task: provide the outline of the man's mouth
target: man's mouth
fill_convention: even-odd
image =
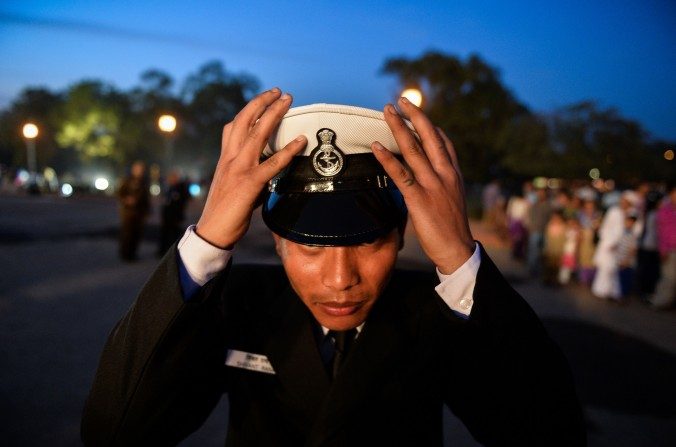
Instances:
[[[317,304],[323,312],[329,315],[334,316],[344,316],[351,315],[355,313],[363,306],[364,302],[362,301],[333,302],[330,301],[328,302],[322,302]]]

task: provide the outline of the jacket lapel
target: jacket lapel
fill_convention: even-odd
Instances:
[[[311,314],[289,286],[269,314],[273,329],[267,342],[266,349],[269,359],[282,386],[279,398],[296,411],[292,415],[300,430],[304,432],[312,425],[318,410],[329,390],[330,382],[327,373],[321,360],[313,332]]]

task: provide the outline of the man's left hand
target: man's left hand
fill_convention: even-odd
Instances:
[[[466,210],[463,180],[459,167],[455,150],[452,143],[441,129],[435,127],[421,110],[404,98],[399,98],[399,106],[403,115],[410,120],[420,138],[419,142],[392,105],[388,104],[384,111],[385,119],[392,132],[408,167],[403,164],[379,142],[373,142],[372,147],[375,156],[402,193],[408,209],[413,226],[421,246],[426,254],[443,275],[452,273],[471,257],[475,246],[469,226]]]

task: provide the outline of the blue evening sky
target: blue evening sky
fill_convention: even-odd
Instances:
[[[294,94],[296,106],[317,102],[333,102],[380,108],[398,94],[396,80],[379,73],[385,58],[393,56],[417,57],[430,48],[464,57],[475,52],[500,70],[504,83],[534,111],[545,111],[580,100],[595,99],[604,107],[617,107],[623,115],[640,121],[654,136],[676,140],[676,3],[672,0],[641,0],[543,2],[513,1],[461,1],[447,2],[377,1],[311,2],[194,0],[190,2],[155,1],[3,0],[0,4],[0,107],[6,106],[23,87],[42,85],[58,90],[84,78],[99,78],[126,89],[136,84],[140,73],[151,66],[169,72],[178,82],[207,60],[219,59],[233,72],[248,72],[258,77],[264,89],[276,85]]]

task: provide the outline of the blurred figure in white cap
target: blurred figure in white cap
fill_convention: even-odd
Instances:
[[[619,266],[617,252],[620,242],[625,230],[625,217],[633,212],[638,201],[638,195],[633,191],[626,191],[621,194],[619,204],[612,206],[605,214],[598,232],[599,239],[594,256],[594,263],[597,269],[591,288],[592,293],[598,298],[605,299],[620,300],[622,295],[619,273]]]

